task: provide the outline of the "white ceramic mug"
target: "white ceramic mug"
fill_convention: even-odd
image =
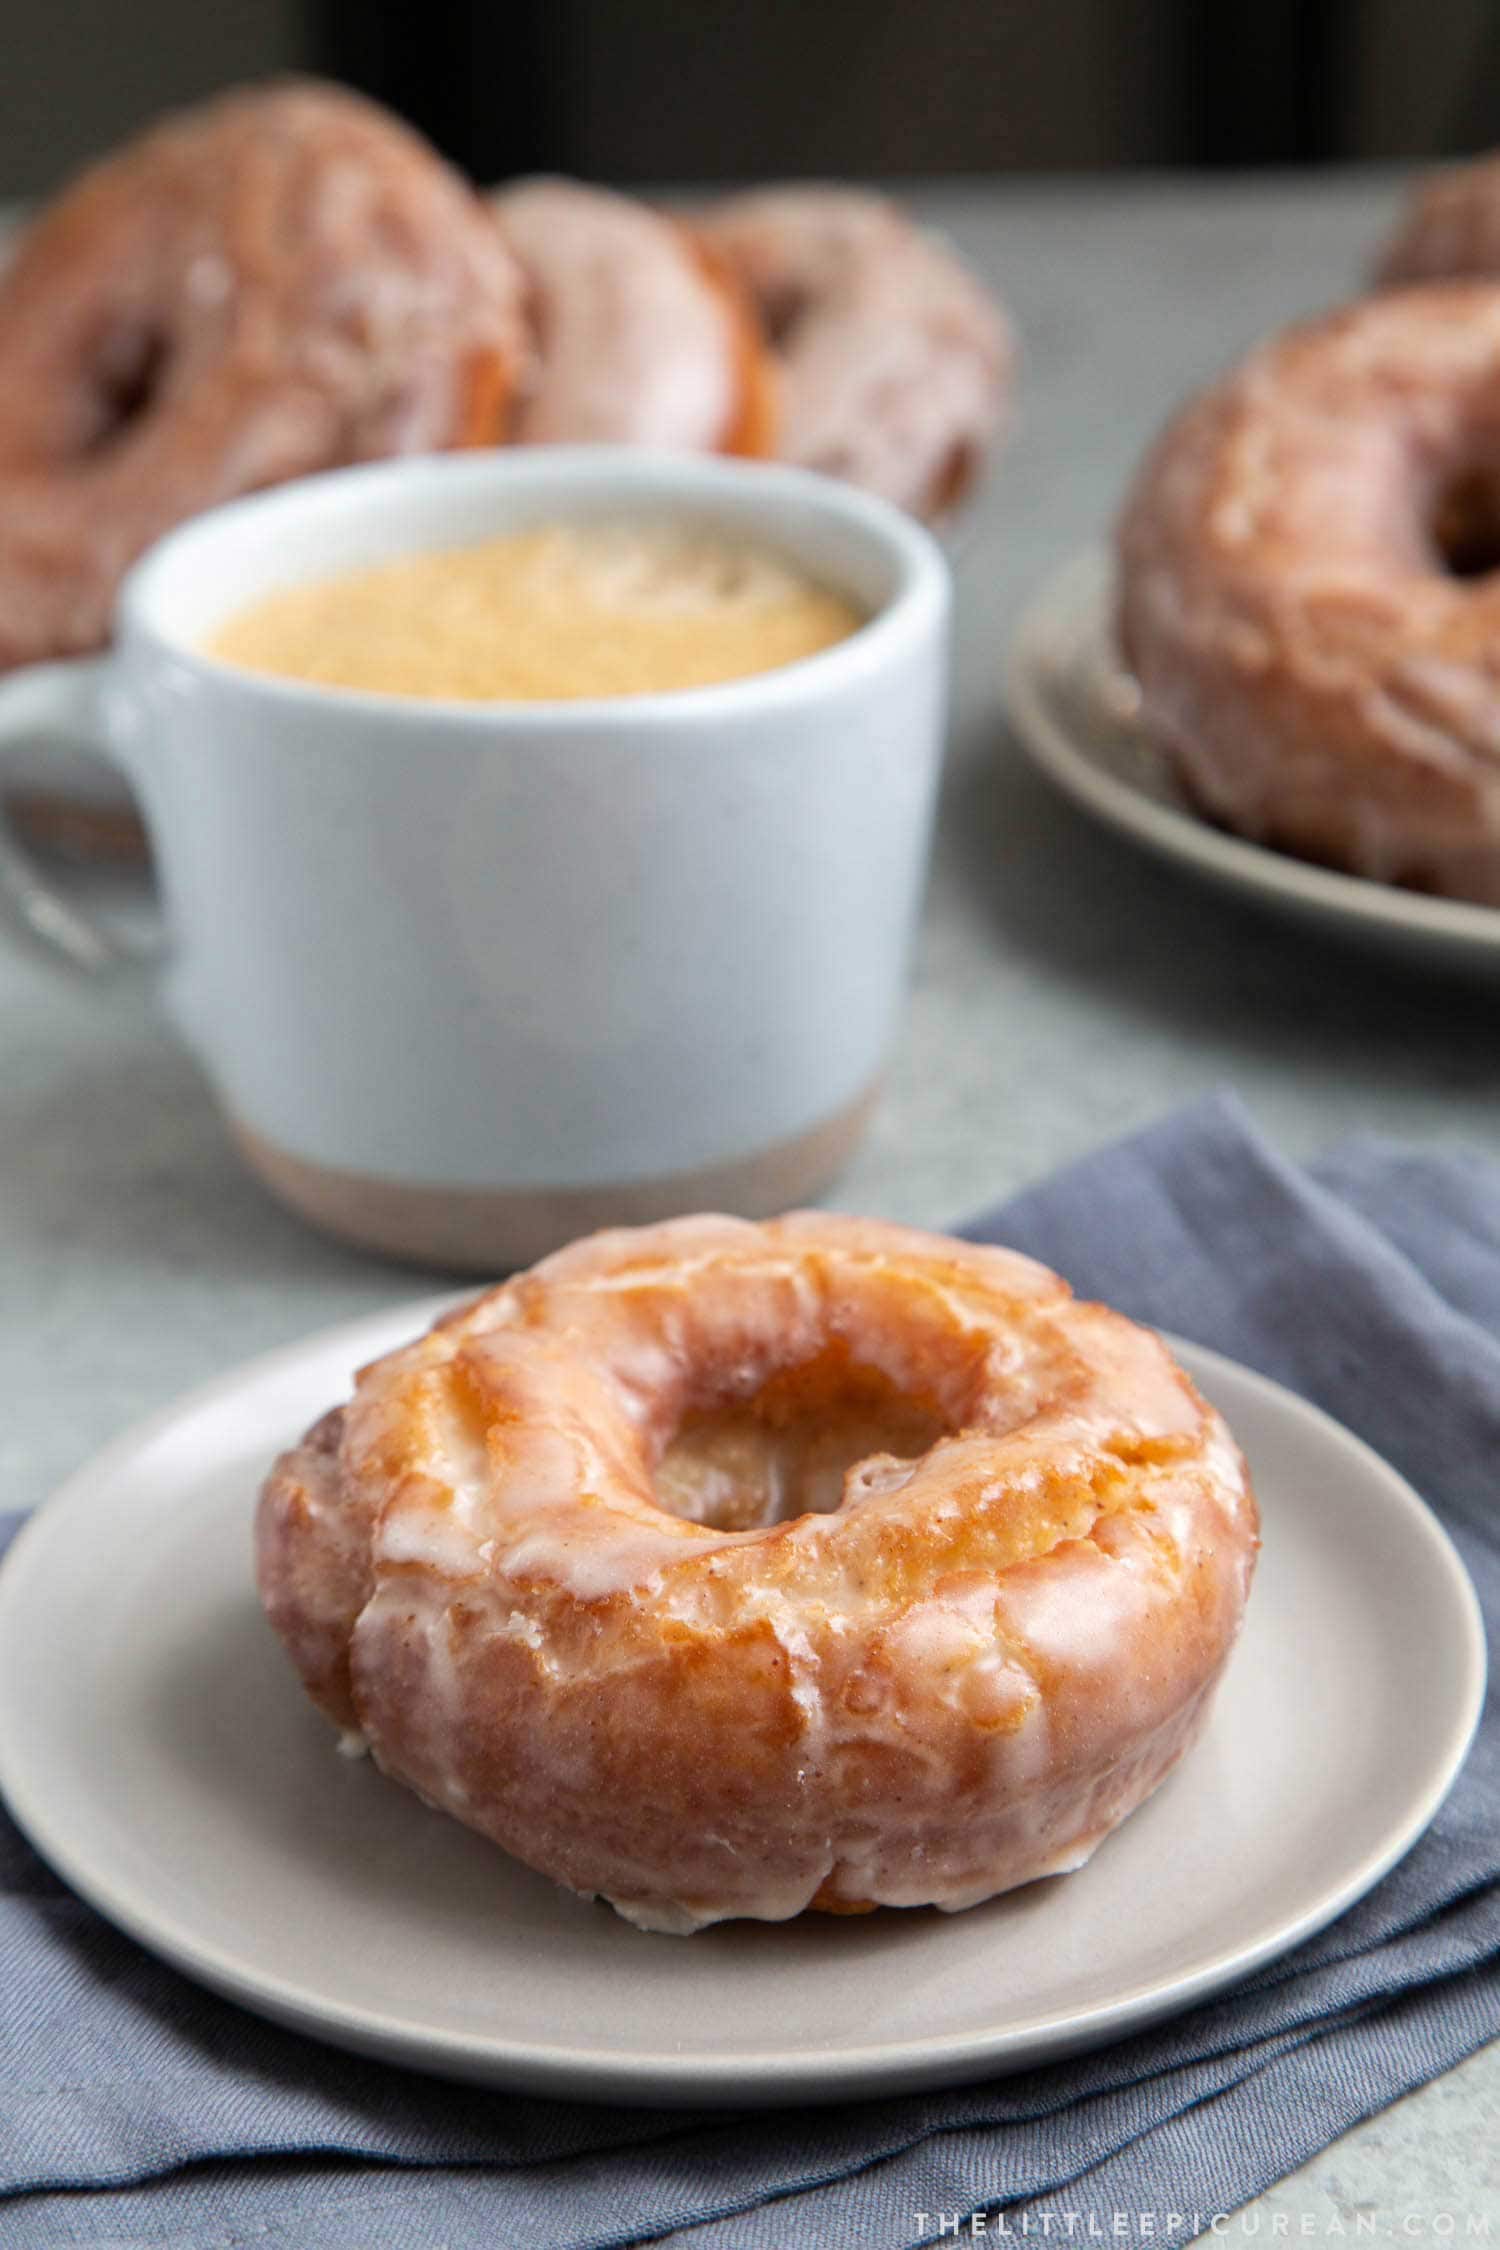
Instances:
[[[815,1194],[852,1146],[895,1025],[925,870],[941,743],[946,673],[947,569],[929,535],[888,505],[822,478],[775,466],[586,447],[463,454],[334,472],[231,504],[177,529],[132,569],[118,602],[115,647],[97,662],[38,667],[0,681],[0,748],[42,728],[102,747],[130,776],[149,827],[166,915],[165,996],[253,1165],[283,1197],[325,1226],[395,1253],[485,1268],[528,1259],[585,1227],[713,1204],[757,1214]],[[512,706],[417,700],[329,689],[236,670],[201,645],[224,618],[267,591],[417,550],[470,542],[536,521],[624,516],[680,517],[763,538],[870,613],[861,630],[810,660],[719,686],[648,697]],[[35,929],[84,960],[103,948],[10,841],[7,886]]]

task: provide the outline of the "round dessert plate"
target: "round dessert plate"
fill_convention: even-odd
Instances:
[[[337,2045],[444,2075],[537,2093],[645,2103],[744,2104],[843,2099],[960,2082],[1046,2062],[1137,2029],[1216,1992],[1314,1932],[1371,1887],[1428,1824],[1459,1768],[1479,1712],[1485,1658],[1477,1602],[1448,1539],[1408,1485],[1340,1426],[1264,1379],[1192,1347],[1181,1356],[1245,1444],[1262,1502],[1265,1548],[1245,1627],[1204,1737],[1162,1788],[1077,1874],[1046,1880],[954,1917],[929,1910],[716,1927],[689,1939],[647,1935],[530,1872],[388,1781],[367,1761],[341,1758],[259,1612],[252,1582],[250,1519],[270,1456],[347,1387],[355,1366],[413,1336],[439,1308],[424,1301],[326,1333],[228,1374],[129,1434],[71,1480],[23,1530],[0,1571],[0,1790],[41,1854],[99,1911],[188,1975],[266,2016]]]
[[[1190,806],[1161,753],[1146,739],[1135,716],[1136,688],[1114,650],[1111,628],[1113,568],[1104,549],[1079,555],[1042,584],[1028,604],[1011,641],[1007,677],[1008,714],[1015,733],[1036,766],[1081,807],[1139,845],[1244,898],[1365,942],[1387,946],[1448,966],[1500,972],[1500,908],[1432,897],[1320,867],[1220,830]]]

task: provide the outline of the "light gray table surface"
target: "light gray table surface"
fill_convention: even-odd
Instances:
[[[1351,292],[1395,205],[1393,183],[1375,175],[1328,174],[1243,181],[1008,184],[924,192],[920,200],[1007,297],[1024,353],[1011,447],[952,540],[959,589],[955,720],[934,873],[910,1008],[870,1139],[831,1201],[919,1223],[953,1222],[1067,1159],[1213,1085],[1235,1085],[1279,1145],[1299,1155],[1352,1128],[1500,1153],[1500,990],[1333,946],[1203,890],[1090,826],[1034,776],[1006,735],[1001,663],[1012,621],[1041,575],[1102,532],[1136,455],[1175,399],[1270,327]],[[160,1017],[143,977],[75,983],[11,943],[0,944],[0,1507],[30,1506],[123,1426],[234,1361],[432,1282],[319,1240],[267,1201],[229,1152],[203,1081]],[[1247,2230],[1334,2233],[1374,2210],[1384,2233],[1481,2210],[1500,2228],[1500,2046],[1355,2130],[1250,2208]]]

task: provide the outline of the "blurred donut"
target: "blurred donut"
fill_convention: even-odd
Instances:
[[[673,220],[623,195],[558,177],[515,182],[491,197],[502,232],[528,277],[534,333],[534,367],[508,433],[515,442],[617,442],[760,455],[772,449],[772,369],[756,321],[737,283]]]
[[[1421,180],[1411,193],[1392,236],[1377,261],[1374,278],[1379,286],[1400,286],[1429,280],[1500,277],[1500,157],[1499,153],[1438,171]]]
[[[1210,817],[1254,839],[1362,876],[1496,906],[1500,898],[1500,284],[1456,282],[1376,295],[1273,337],[1175,416],[1138,473],[1118,530],[1121,647],[1140,687],[1142,722]]]
[[[762,189],[734,196],[697,216],[700,235],[743,280],[760,312],[781,369],[779,454],[790,461],[840,477],[927,517],[942,516],[969,491],[1005,416],[1012,362],[1010,331],[1000,307],[942,242],[920,230],[883,197],[836,187],[809,185]]]

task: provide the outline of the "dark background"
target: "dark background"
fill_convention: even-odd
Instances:
[[[0,0],[0,193],[36,193],[173,101],[288,67],[318,67],[362,85],[411,118],[482,179],[545,166],[616,180],[715,179],[812,171],[877,176],[1158,166],[1241,167],[1434,157],[1500,142],[1500,7],[1495,0],[490,0]]]

